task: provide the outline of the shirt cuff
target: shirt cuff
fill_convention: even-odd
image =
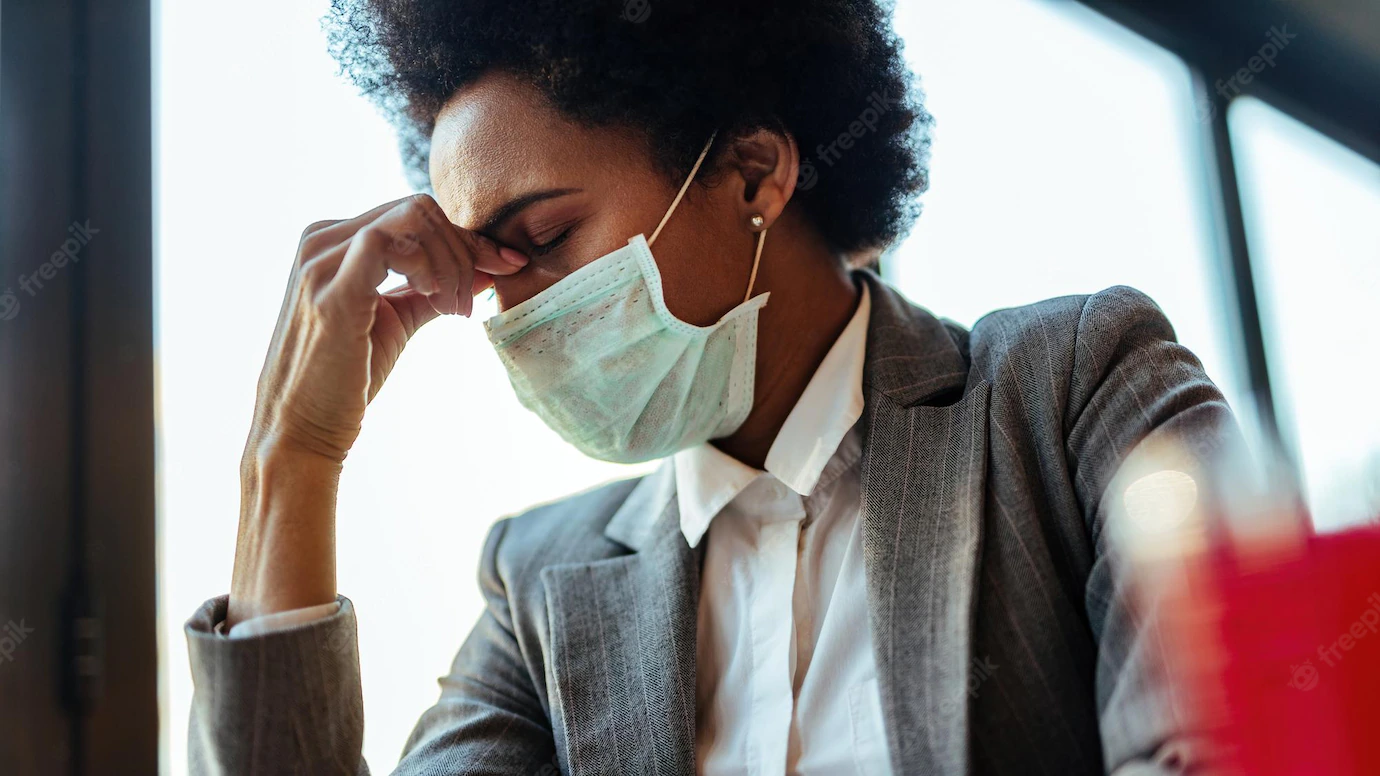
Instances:
[[[279,612],[252,618],[241,622],[230,628],[228,634],[224,630],[224,620],[215,624],[215,633],[231,639],[245,639],[285,630],[329,617],[339,612],[341,604],[337,601],[324,604]]]

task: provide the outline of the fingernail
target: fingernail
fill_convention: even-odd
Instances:
[[[525,267],[529,263],[529,259],[524,255],[513,249],[505,246],[499,248],[499,256],[512,265],[519,268]]]

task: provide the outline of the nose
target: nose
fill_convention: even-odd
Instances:
[[[566,273],[553,270],[534,261],[520,271],[511,275],[494,277],[494,289],[499,311],[505,311],[520,304],[542,292],[563,278]]]

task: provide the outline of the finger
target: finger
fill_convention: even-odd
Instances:
[[[476,258],[473,241],[467,238],[468,233],[463,230],[452,230],[452,239],[456,242],[461,244],[459,249],[465,257],[462,263],[461,276],[462,288],[471,288],[476,274],[475,264]],[[466,317],[470,317],[473,313],[473,293],[457,301]]]
[[[325,242],[342,242],[351,237],[363,228],[408,200],[411,197],[405,197],[379,205],[353,218],[339,221],[320,229],[314,233]]]
[[[479,233],[459,229],[460,235],[472,253],[475,268],[491,275],[506,276],[518,272],[529,263],[529,258],[513,248],[501,245]]]
[[[340,266],[348,252],[354,238],[350,237],[332,247],[322,254],[314,257],[308,257],[306,261],[297,271],[301,281],[315,290],[330,282],[338,272]]]
[[[495,275],[507,276],[518,272],[528,263],[528,259],[520,253],[476,232],[459,228],[456,232],[457,239],[463,243],[466,253],[470,258],[472,268],[469,286],[473,292],[465,299],[466,315],[471,315],[473,311],[473,298],[479,291],[489,287]]]
[[[460,291],[471,287],[475,273],[473,252],[467,240],[462,237],[464,231],[447,220],[443,223],[437,223],[438,239],[443,242],[455,274],[455,282],[453,287],[451,300],[459,314],[469,316],[472,312],[472,295],[462,295]]]
[[[487,273],[477,271],[471,285],[471,299],[484,291],[494,287],[494,280],[493,276]]]
[[[399,253],[417,251],[423,255],[431,268],[431,275],[436,282],[435,291],[427,295],[439,313],[451,314],[464,311],[458,300],[458,291],[467,274],[464,260],[457,256],[455,251],[443,234],[443,230],[430,223],[418,224],[419,232],[406,230],[395,240]]]
[[[426,300],[426,296],[414,290],[409,283],[405,282],[382,293],[383,297],[396,301],[409,296],[408,304],[419,303],[410,298],[415,297],[419,300]],[[470,296],[474,297],[485,291],[494,288],[494,277],[485,272],[476,272],[471,288]],[[426,302],[427,306],[430,307],[430,303]]]
[[[395,310],[404,329],[405,336],[409,339],[424,325],[440,315],[427,296],[405,286],[399,290],[383,294],[381,299]]]
[[[417,251],[422,253],[431,268],[431,276],[436,282],[435,291],[426,294],[439,313],[453,314],[464,309],[459,300],[459,289],[470,284],[467,269],[468,260],[459,254],[452,235],[453,226],[439,205],[430,196],[418,195],[405,200],[391,211],[376,219],[370,228],[385,230],[394,235],[393,251],[401,256]]]
[[[468,301],[461,298],[461,291],[470,285],[472,274],[472,261],[457,233],[457,228],[437,202],[429,197],[419,198],[413,201],[415,216],[424,219],[428,234],[434,238],[427,246],[440,287],[442,312],[469,314]]]
[[[432,274],[431,263],[424,251],[416,250],[399,253],[394,235],[376,225],[370,225],[357,233],[351,240],[339,269],[326,288],[326,295],[347,304],[372,305],[378,296],[377,287],[386,279],[389,269],[405,277],[412,288],[425,295],[435,295],[438,286]]]

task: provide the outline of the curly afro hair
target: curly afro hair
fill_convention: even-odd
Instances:
[[[790,133],[800,146],[802,170],[795,198],[834,251],[849,255],[879,251],[903,236],[919,213],[918,196],[927,188],[930,117],[902,55],[902,45],[891,26],[891,7],[877,0],[575,0],[335,0],[325,22],[331,50],[345,74],[397,124],[409,173],[426,189],[429,138],[438,112],[455,92],[491,70],[505,71],[533,85],[564,115],[589,126],[619,126],[641,129],[663,173],[678,186],[712,131],[729,138],[765,128]]]

